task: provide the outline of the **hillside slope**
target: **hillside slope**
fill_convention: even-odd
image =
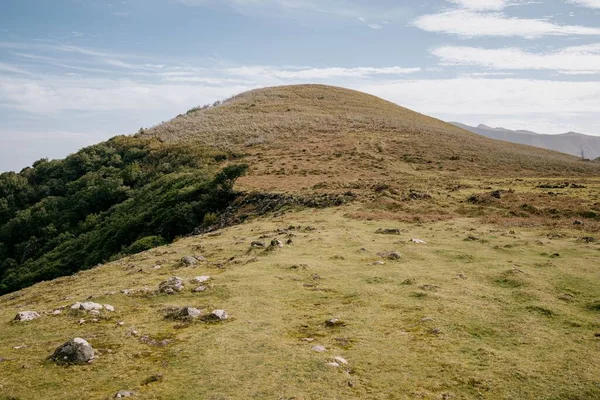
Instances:
[[[480,125],[476,127],[454,122],[450,122],[455,126],[492,139],[505,141],[543,148],[581,157],[582,151],[585,158],[594,159],[600,156],[600,137],[581,134],[574,132],[570,132],[556,135],[542,134],[521,130],[515,131],[502,128],[492,128],[484,125]]]
[[[286,181],[279,189],[286,190],[312,189],[314,185],[337,183],[343,186],[362,180],[393,182],[395,178],[402,175],[427,177],[475,175],[480,176],[503,174],[526,176],[577,174],[596,175],[600,170],[600,166],[579,161],[576,157],[531,147],[492,140],[466,131],[444,122],[409,110],[373,96],[347,89],[317,85],[300,85],[261,89],[245,93],[228,100],[216,107],[193,110],[168,122],[143,132],[142,136],[157,137],[165,141],[194,142],[231,149],[238,149],[251,166],[249,175],[243,182],[252,188],[273,189],[273,175],[286,175]]]

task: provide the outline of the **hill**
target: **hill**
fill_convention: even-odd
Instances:
[[[0,400],[51,399],[109,399],[132,391],[136,399],[508,399],[600,399],[600,322],[600,280],[596,266],[600,260],[600,165],[557,152],[492,140],[358,92],[322,86],[304,85],[256,90],[209,107],[198,108],[158,126],[92,146],[62,160],[39,160],[31,169],[0,175],[0,270],[7,294],[0,295]],[[62,355],[85,346],[86,351],[79,354],[81,363],[67,363]]]
[[[494,128],[481,124],[476,127],[470,126],[455,122],[450,122],[455,126],[492,139],[501,140],[509,142],[523,144],[556,151],[581,157],[583,151],[584,158],[593,159],[600,157],[600,137],[571,132],[555,135],[543,134],[522,130],[515,131],[502,128]]]

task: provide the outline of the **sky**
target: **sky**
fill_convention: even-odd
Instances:
[[[61,158],[85,146],[161,123],[195,106],[208,104],[257,87],[303,83],[321,83],[361,90],[443,120],[556,134],[572,131],[600,136],[600,0],[196,0],[0,0],[0,171],[19,170],[42,158]]]

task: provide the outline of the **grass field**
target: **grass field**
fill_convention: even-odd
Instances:
[[[515,228],[484,224],[473,218],[454,218],[440,222],[418,223],[361,220],[349,217],[367,211],[362,205],[350,205],[333,209],[294,211],[225,229],[220,236],[197,236],[57,281],[43,283],[0,299],[0,357],[0,393],[6,398],[105,399],[122,389],[132,389],[143,399],[401,399],[405,398],[586,399],[600,398],[600,340],[594,336],[600,331],[600,277],[597,270],[600,245],[581,241],[582,231]],[[47,315],[28,323],[9,322],[19,310],[50,311],[85,299],[115,305],[117,312],[103,315],[97,323],[77,321],[91,317],[77,314]],[[88,366],[58,367],[44,360],[58,345],[75,336],[86,338],[102,355]],[[230,312],[230,319],[223,324],[180,323],[164,319],[165,307],[188,305],[207,310],[221,308]],[[159,283],[174,274],[186,279],[186,291],[176,295],[118,293],[123,289],[156,289]],[[287,239],[290,235],[294,243],[275,251],[249,250],[252,240]],[[212,275],[208,291],[192,294],[189,279],[199,275]],[[203,254],[210,262],[194,268],[178,266],[180,257],[191,254]],[[403,257],[395,262],[376,255],[383,251],[398,251]],[[378,228],[401,228],[400,235],[375,234]],[[326,365],[339,355],[350,363],[337,368]],[[324,321],[337,316],[346,325],[330,328]],[[170,340],[165,346],[144,343],[143,334],[156,341]],[[310,348],[322,344],[328,351],[319,354]],[[427,244],[412,244],[411,238],[426,240]]]

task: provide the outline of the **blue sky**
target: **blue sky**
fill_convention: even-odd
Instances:
[[[427,1],[347,0],[1,0],[0,11],[0,171],[18,170],[43,157],[58,158],[89,144],[160,123],[188,109],[258,87],[300,83],[324,83],[366,91],[412,109],[446,120],[555,133],[571,131],[600,135],[600,0],[435,0]]]

